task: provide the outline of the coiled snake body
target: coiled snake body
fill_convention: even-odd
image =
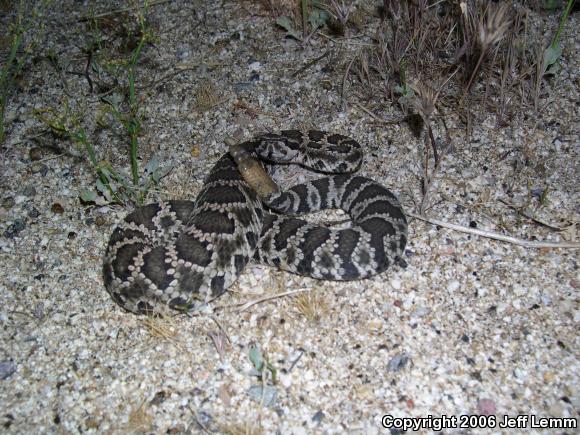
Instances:
[[[359,143],[345,136],[315,131],[306,132],[290,130],[275,134],[266,134],[233,147],[215,163],[195,202],[182,200],[157,202],[136,209],[114,230],[106,249],[103,270],[106,289],[117,303],[131,312],[142,314],[164,313],[170,308],[189,312],[223,294],[237,278],[251,259],[302,275],[329,280],[350,280],[366,278],[384,271],[403,253],[407,239],[407,222],[399,202],[389,190],[372,180],[351,174],[360,166],[362,155]],[[281,191],[264,172],[256,157],[267,161],[281,163],[297,163],[331,175]],[[293,216],[328,208],[341,208],[351,217],[351,228],[336,229],[312,224]]]

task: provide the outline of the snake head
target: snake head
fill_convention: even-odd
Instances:
[[[278,163],[283,163],[296,162],[300,160],[299,157],[300,149],[298,144],[282,135],[276,134],[264,134],[257,143],[254,152],[263,159]]]

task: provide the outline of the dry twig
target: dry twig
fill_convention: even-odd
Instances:
[[[284,297],[289,296],[300,293],[305,292],[311,291],[311,289],[299,289],[276,294],[253,300],[239,305],[238,312],[242,312],[254,305],[271,300]]]
[[[484,230],[480,230],[442,221],[424,216],[411,213],[406,213],[411,217],[436,225],[457,231],[506,242],[528,248],[567,248],[576,249],[580,248],[580,242],[553,242],[533,241],[523,240],[493,232]]]
[[[137,9],[141,9],[145,7],[145,5],[149,7],[169,2],[173,0],[156,0],[154,1],[148,2],[145,4],[141,4],[133,6],[123,8],[98,14],[87,16],[82,17],[78,20],[82,22],[84,21],[88,21],[109,16],[112,15],[116,15],[120,13],[131,11]]]
[[[293,73],[292,73],[290,77],[294,78],[317,63],[321,60],[328,56],[330,54],[330,50],[327,50],[325,53],[309,62],[305,65]]]

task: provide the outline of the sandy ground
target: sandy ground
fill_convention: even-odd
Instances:
[[[131,207],[82,204],[78,191],[94,187],[95,177],[81,149],[68,139],[49,134],[37,114],[61,113],[72,126],[75,118],[86,129],[99,157],[119,168],[128,168],[127,134],[98,97],[118,97],[111,73],[101,72],[110,89],[95,81],[92,94],[84,73],[89,32],[82,16],[109,10],[103,1],[91,10],[81,2],[64,0],[47,11],[43,40],[25,68],[7,108],[7,137],[0,151],[0,397],[3,433],[154,433],[213,432],[234,433],[382,433],[383,416],[425,418],[447,416],[447,420],[414,420],[430,424],[447,423],[446,433],[503,433],[499,423],[511,418],[521,432],[574,433],[578,429],[531,428],[532,423],[575,424],[579,408],[578,251],[573,249],[531,249],[455,231],[410,218],[410,237],[404,264],[370,280],[343,283],[321,282],[252,264],[230,291],[197,316],[154,320],[129,314],[116,306],[104,289],[101,276],[102,253],[112,229]],[[225,137],[245,139],[269,129],[313,127],[351,135],[365,145],[366,159],[360,172],[389,186],[412,213],[420,201],[420,143],[405,123],[381,125],[360,107],[369,107],[352,86],[343,109],[340,97],[344,64],[368,38],[335,40],[316,35],[306,47],[284,36],[265,9],[250,2],[174,2],[152,5],[147,15],[155,40],[144,48],[137,69],[137,90],[142,118],[139,153],[141,166],[155,154],[161,163],[173,163],[174,169],[147,197],[152,201],[158,198],[195,198],[210,167],[225,150]],[[459,123],[449,120],[457,135],[437,177],[427,215],[448,222],[534,241],[574,241],[579,209],[579,53],[578,16],[574,14],[562,35],[563,70],[559,79],[552,82],[540,115],[516,112],[508,126],[498,126],[494,114],[478,113],[471,137]],[[115,13],[102,22],[103,46],[123,32]],[[379,119],[400,119],[401,111],[387,99],[370,108]],[[248,353],[255,345],[269,364],[260,381]],[[557,15],[535,17],[549,35],[557,25]],[[101,64],[113,70],[121,49],[104,56]],[[332,53],[294,77],[296,71],[328,50]],[[532,213],[536,220],[524,217],[505,203]],[[261,301],[265,297],[293,291],[292,295]],[[377,26],[378,17],[370,17],[368,27]],[[120,21],[136,22],[131,13]]]

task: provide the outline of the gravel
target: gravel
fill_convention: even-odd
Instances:
[[[78,192],[94,188],[95,176],[81,149],[62,136],[48,134],[35,113],[49,108],[78,113],[99,156],[117,168],[128,168],[126,133],[106,112],[107,71],[91,93],[83,73],[87,57],[81,48],[91,38],[82,2],[66,0],[46,13],[44,38],[37,55],[27,65],[7,108],[7,134],[0,161],[0,400],[4,433],[222,432],[227,433],[380,433],[383,414],[395,417],[497,416],[577,417],[580,408],[578,373],[579,286],[577,249],[529,249],[410,220],[410,239],[404,263],[372,279],[355,282],[322,282],[277,271],[260,265],[251,265],[229,292],[196,316],[150,320],[123,312],[108,296],[101,278],[102,254],[113,227],[131,208],[81,203]],[[137,70],[137,92],[143,117],[138,149],[142,167],[154,156],[176,166],[148,196],[149,201],[161,198],[195,198],[210,167],[226,149],[225,137],[245,139],[265,130],[308,126],[351,135],[364,145],[367,157],[360,172],[389,186],[411,212],[420,204],[418,141],[405,124],[379,125],[355,103],[366,104],[352,87],[344,110],[341,103],[342,63],[370,38],[348,39],[335,43],[317,35],[305,46],[285,37],[260,2],[172,2],[153,4],[147,16],[157,39],[144,48]],[[468,138],[461,124],[449,123],[457,135],[439,174],[427,214],[437,219],[530,240],[575,241],[579,210],[579,60],[578,14],[572,14],[563,33],[563,75],[550,86],[550,102],[540,115],[518,116],[507,126],[497,127],[495,114],[479,113]],[[118,22],[102,22],[105,45],[124,31]],[[123,48],[114,45],[99,54],[112,69]],[[378,116],[397,119],[402,113],[388,100]],[[247,354],[258,343],[265,365],[257,368]],[[291,74],[329,49],[332,53],[297,76]],[[285,292],[295,293],[261,302],[240,311],[244,303]],[[133,12],[106,15],[108,19],[134,23]],[[534,222],[503,202],[534,212]],[[364,33],[370,35],[379,18],[373,17]],[[61,69],[51,66],[46,54],[53,53]],[[97,11],[108,11],[104,0]]]

